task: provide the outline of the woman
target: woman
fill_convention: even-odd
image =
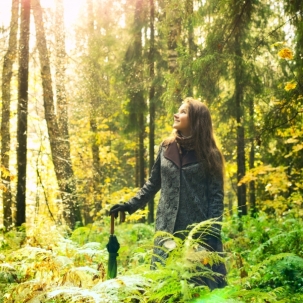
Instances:
[[[173,135],[162,143],[149,179],[136,195],[126,203],[114,205],[110,210],[110,214],[114,213],[116,217],[119,211],[126,211],[131,214],[140,208],[144,207],[151,198],[161,189],[161,193],[156,216],[156,231],[164,231],[182,238],[182,233],[190,225],[212,219],[222,220],[223,210],[223,182],[224,162],[223,157],[216,144],[214,137],[211,116],[207,107],[199,101],[192,98],[186,98],[175,115],[173,126],[174,130]],[[205,248],[213,251],[222,252],[222,243],[220,239],[220,224],[216,224],[211,235],[207,237]],[[223,263],[212,267],[214,271],[222,274],[224,278],[219,278],[215,281],[203,281],[212,289],[226,286],[225,280],[226,270]],[[155,253],[165,258],[165,254],[161,254],[160,250],[155,248]],[[158,260],[154,257],[152,262]]]

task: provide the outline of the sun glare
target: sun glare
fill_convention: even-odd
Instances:
[[[65,27],[69,27],[75,24],[77,18],[78,18],[80,10],[82,9],[85,4],[85,0],[63,0],[64,6],[64,11]],[[12,0],[0,0],[1,1],[0,10],[0,26],[9,26],[10,22],[11,14],[11,8]],[[55,0],[40,0],[41,6],[44,8],[48,8],[55,9]]]
[[[5,27],[9,25],[10,24],[11,12],[11,0],[1,0],[0,13],[0,26],[5,26]]]
[[[85,4],[85,0],[63,0],[64,8],[64,14],[65,26],[69,27],[70,26],[74,25],[75,22],[79,15],[80,10],[82,9]],[[54,9],[55,7],[55,0],[40,0],[41,6],[44,8],[50,8]]]

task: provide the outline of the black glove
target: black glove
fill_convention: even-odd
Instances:
[[[129,205],[126,203],[118,203],[120,204],[116,204],[110,208],[109,215],[115,214],[114,215],[116,219],[118,216],[119,211],[121,211],[125,212],[125,211],[129,212]]]

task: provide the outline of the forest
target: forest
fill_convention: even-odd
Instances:
[[[0,303],[140,302],[149,303],[189,302],[194,303],[270,302],[303,303],[303,97],[303,0],[1,0],[0,11],[0,111],[1,130],[0,143]],[[115,221],[115,233],[120,244],[117,260],[117,277],[110,278],[108,267],[109,253],[106,247],[109,240],[111,220],[109,210],[114,204],[126,202],[144,185],[153,167],[160,143],[171,134],[174,114],[186,97],[192,97],[206,104],[211,112],[216,139],[225,159],[224,212],[222,227],[223,256],[208,251],[194,252],[195,240],[189,235],[185,240],[176,239],[177,246],[170,254],[165,265],[150,271],[158,195],[143,208],[131,215],[127,214],[125,222]],[[211,291],[208,287],[195,285],[192,280],[197,274],[213,279],[215,275],[208,267],[223,260],[227,268],[227,287]],[[195,226],[209,231],[213,223],[210,219]]]

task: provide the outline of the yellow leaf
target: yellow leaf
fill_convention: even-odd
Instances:
[[[8,169],[2,165],[1,166],[0,171],[1,171],[4,178],[8,177],[9,175],[10,177],[10,173]]]
[[[297,143],[299,140],[295,138],[290,138],[286,140],[285,143],[289,143],[287,144],[293,143]]]
[[[296,88],[297,84],[297,83],[293,81],[291,82],[287,82],[284,88],[287,92],[288,91],[292,90]]]
[[[4,191],[2,192],[7,192],[7,189],[5,185],[1,183],[0,184],[0,190]]]
[[[285,48],[281,49],[278,53],[278,56],[283,59],[288,59],[292,60],[293,58],[293,53],[291,49],[287,48]]]
[[[294,146],[293,149],[296,153],[297,152],[303,149],[303,144],[298,144]]]
[[[277,42],[272,45],[273,47],[277,47],[285,45],[285,42],[284,42],[278,41],[280,42]]]

